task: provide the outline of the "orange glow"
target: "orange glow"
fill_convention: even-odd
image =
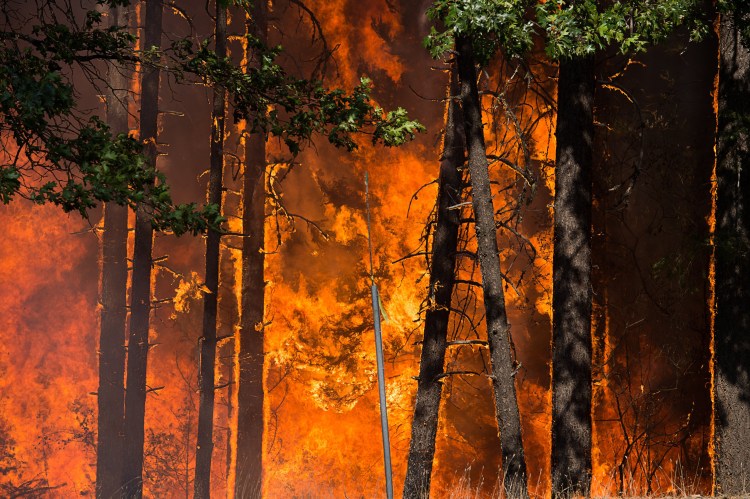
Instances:
[[[14,483],[43,477],[52,485],[66,484],[69,490],[89,491],[95,475],[95,460],[96,400],[94,394],[97,384],[95,341],[97,336],[96,280],[92,287],[83,269],[96,260],[94,237],[77,217],[60,214],[58,207],[38,207],[19,201],[7,206],[0,206],[0,218],[6,234],[0,241],[2,297],[0,301],[0,315],[4,340],[0,349],[0,394],[4,401],[0,409],[0,422],[7,423],[10,435],[15,441],[15,456],[24,465],[17,470]]]
[[[447,79],[421,49],[420,37],[387,0],[313,0],[305,3],[320,19],[336,61],[329,64],[328,84],[352,88],[363,74],[374,78],[377,98],[388,109],[399,105],[424,114],[429,132],[399,150],[372,146],[366,136],[352,155],[336,151],[321,139],[302,153],[281,186],[271,181],[266,188],[279,193],[284,209],[267,202],[266,248],[264,493],[264,497],[381,497],[384,487],[364,201],[364,172],[370,175],[375,275],[387,317],[383,329],[395,494],[403,489],[415,395],[428,277],[422,236],[436,199],[435,179],[440,155],[438,131],[443,127],[442,103],[420,99],[409,88],[436,90],[427,97],[442,96]],[[63,495],[93,494],[95,471],[97,302],[97,237],[86,223],[59,213],[59,209],[19,203],[0,207],[0,220],[7,231],[0,241],[0,328],[0,397],[0,440],[6,421],[22,464],[17,480],[43,477]],[[488,94],[483,97],[487,151],[533,173],[536,188],[516,228],[535,248],[534,254],[507,230],[499,235],[501,264],[511,282],[504,288],[518,369],[516,380],[532,497],[550,497],[551,398],[549,360],[551,338],[555,116],[554,103],[545,102],[507,62],[495,61],[481,81],[484,90],[501,89],[510,109],[504,109]],[[155,236],[154,301],[150,337],[146,434],[146,496],[181,497],[191,493],[197,418],[197,365],[203,293],[203,238]],[[501,462],[484,346],[452,345],[446,357],[446,370],[479,372],[445,378],[433,478],[433,497],[488,497],[496,490]],[[227,121],[225,199],[228,235],[222,240],[218,335],[222,337],[216,367],[215,447],[211,478],[215,497],[233,496],[236,452],[231,443],[236,431],[238,365],[230,361],[237,344],[241,273],[240,167],[231,155],[242,150],[244,124]],[[185,97],[187,113],[160,117],[160,132],[173,134],[159,143],[166,156],[158,162],[180,197],[203,200],[210,127],[205,89]],[[450,340],[481,339],[485,334],[481,290],[466,283],[479,280],[478,264],[464,255],[459,258],[456,304],[465,314],[451,314]],[[607,293],[594,313],[593,329],[605,335],[593,354],[602,366],[593,401],[595,418],[613,420],[618,417],[609,360],[614,355]],[[617,463],[625,443],[612,424],[593,424],[593,495],[617,494]],[[500,161],[491,164],[495,209],[512,201],[525,186],[520,175]],[[268,140],[269,178],[285,170],[285,149],[275,140]],[[294,32],[285,24],[281,44],[295,48],[308,42],[306,27]],[[637,399],[650,389],[646,372],[621,395]],[[473,227],[463,224],[461,249],[471,252],[477,248]],[[539,63],[539,75],[548,95],[555,95],[554,80],[542,77],[551,69]],[[714,164],[710,231],[715,229],[716,168]],[[659,478],[676,473],[676,465],[665,460]],[[714,267],[711,259],[709,305],[713,313]],[[184,104],[170,101],[162,94],[163,112]],[[519,143],[517,126],[524,127],[526,144]],[[657,485],[658,492],[670,493],[674,484]],[[657,361],[643,359],[647,369],[658,369]],[[463,207],[459,216],[471,219],[471,208]],[[278,21],[296,26],[294,16]],[[137,116],[137,98],[130,111]],[[137,77],[131,87],[138,94]]]
[[[362,73],[376,74],[381,70],[392,82],[399,82],[404,71],[404,64],[400,57],[394,54],[389,39],[394,38],[403,31],[397,12],[389,6],[387,0],[378,0],[358,3],[347,0],[336,0],[332,1],[314,0],[307,4],[320,20],[324,20],[325,34],[330,47],[337,47],[335,57],[337,62],[335,69],[344,85],[355,85]]]

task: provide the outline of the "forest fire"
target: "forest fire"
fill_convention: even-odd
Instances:
[[[383,497],[385,488],[370,282],[365,174],[369,175],[373,275],[380,291],[394,491],[406,497],[538,497],[742,493],[736,482],[749,471],[731,466],[743,457],[732,441],[745,425],[748,341],[740,334],[750,321],[740,304],[748,296],[741,169],[748,132],[732,120],[733,101],[745,96],[750,44],[727,38],[747,15],[731,8],[720,17],[695,0],[672,0],[656,32],[631,26],[628,38],[600,34],[588,52],[568,47],[559,28],[590,22],[571,1],[520,3],[495,19],[492,2],[371,0],[168,3],[141,1],[84,6],[7,4],[3,59],[8,67],[26,44],[54,59],[39,66],[72,83],[78,110],[47,109],[40,115],[55,126],[39,127],[1,100],[0,220],[6,235],[0,242],[0,495],[12,497]],[[30,29],[66,10],[72,33],[114,25],[127,13],[124,38],[86,38],[64,70],[51,31]],[[115,136],[94,144],[109,154],[82,155],[71,140],[95,115],[117,133],[117,112],[137,147]],[[107,338],[113,264],[127,275],[121,325]],[[113,199],[127,206],[127,230],[120,237],[125,259],[111,257]],[[19,82],[30,64],[0,73],[17,109],[31,99]],[[101,377],[108,358],[106,339],[124,356],[114,383]],[[145,415],[131,420],[136,396],[145,397]],[[109,476],[101,444],[114,441]],[[119,158],[145,169],[137,175],[118,164]],[[482,225],[482,203],[490,207],[489,225]],[[494,285],[488,259],[500,264]],[[521,452],[511,450],[515,423]],[[120,426],[105,436],[107,417]],[[609,2],[593,2],[605,17]],[[138,177],[119,181],[110,172]]]

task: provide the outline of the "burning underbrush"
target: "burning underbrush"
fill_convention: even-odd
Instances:
[[[267,497],[379,497],[384,486],[372,314],[370,298],[364,175],[370,173],[374,276],[382,295],[385,368],[395,490],[402,490],[406,469],[424,317],[429,306],[429,267],[448,68],[431,60],[420,44],[427,30],[423,2],[318,0],[305,3],[320,21],[328,48],[337,47],[328,68],[331,81],[351,89],[365,73],[375,80],[375,99],[386,108],[402,104],[430,130],[404,148],[383,149],[364,141],[349,155],[319,141],[290,162],[281,143],[269,141],[265,242],[265,316],[258,328],[265,332],[263,494]],[[675,42],[635,63],[612,57],[605,70],[628,68],[618,87],[640,80],[654,82],[637,99],[651,114],[634,118],[632,104],[617,92],[597,94],[599,175],[594,182],[594,495],[686,497],[710,489],[710,408],[708,363],[709,291],[703,283],[711,259],[707,248],[712,147],[692,148],[689,144],[713,144],[711,50],[703,45],[681,52],[683,67],[674,61]],[[18,203],[0,207],[4,236],[0,241],[0,486],[51,497],[95,494],[96,407],[100,224],[92,211],[90,224],[50,207]],[[549,497],[551,405],[550,382],[556,68],[539,55],[531,66],[497,59],[480,79],[499,240],[530,489],[533,497]],[[144,493],[151,497],[187,497],[192,489],[198,414],[198,365],[203,293],[203,239],[159,234],[155,239],[146,423]],[[454,203],[461,227],[433,479],[433,496],[456,498],[503,497],[498,432],[494,416],[486,328],[468,182]],[[241,311],[241,165],[237,158],[227,160],[224,194],[228,235],[222,239],[212,481],[214,496],[231,495],[233,481],[251,497],[261,486],[234,475],[231,444],[237,433],[235,352]],[[195,87],[163,99],[161,167],[178,198],[202,199],[205,191],[210,128],[206,89]],[[283,2],[274,3],[276,29],[270,36],[291,52],[317,50],[305,12]],[[226,135],[234,156],[242,154],[242,123],[232,123]],[[643,171],[623,205],[622,187],[635,166]],[[166,23],[168,36],[185,26],[171,13]],[[669,190],[677,161],[683,191]],[[634,130],[643,130],[645,148],[632,140]],[[699,81],[687,90],[679,85],[689,79]]]

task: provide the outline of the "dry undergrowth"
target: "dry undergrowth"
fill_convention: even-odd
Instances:
[[[606,490],[614,492],[606,494],[592,494],[592,498],[644,499],[663,498],[686,499],[714,498],[723,499],[750,499],[750,492],[738,495],[719,495],[715,496],[705,495],[706,489],[705,478],[697,475],[689,476],[683,471],[668,474],[664,473],[660,478],[657,490],[663,492],[644,493],[645,486],[634,479],[626,480],[624,486],[618,486],[619,482],[614,475],[605,480],[595,481],[591,490],[598,491]],[[506,493],[496,487],[489,492],[485,482],[471,483],[469,469],[462,475],[449,489],[442,492],[433,491],[433,498],[460,499],[515,499],[515,495]],[[536,494],[532,491],[546,490],[545,480],[540,476],[536,482],[530,484],[530,499],[548,499],[550,493]],[[495,483],[503,484],[500,477]]]

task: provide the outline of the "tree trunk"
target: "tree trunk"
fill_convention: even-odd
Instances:
[[[220,233],[216,230],[209,228],[206,243],[206,263],[203,322],[203,334],[200,340],[200,356],[199,387],[200,395],[194,489],[194,498],[199,499],[210,498],[210,478],[213,447],[213,411],[214,413],[217,313],[219,271]],[[215,87],[213,94],[209,184],[208,202],[222,207],[223,150],[226,100],[226,90],[221,87]],[[221,2],[217,2],[215,35],[216,39],[215,53],[220,59],[227,56],[227,9]]]
[[[121,485],[121,463],[123,454],[125,393],[124,386],[125,364],[125,343],[127,312],[126,302],[127,284],[127,246],[128,212],[127,207],[108,202],[104,207],[104,227],[102,237],[101,260],[102,264],[99,363],[96,495],[100,498],[108,498],[116,495]],[[113,134],[128,133],[128,116],[127,103],[130,79],[123,68],[110,67],[108,77],[109,90],[106,97],[107,107],[106,118]],[[129,26],[129,7],[120,6],[109,9],[110,25]]]
[[[591,213],[594,74],[594,57],[561,60],[558,84],[557,148],[556,152],[554,220],[552,378],[553,415],[552,420],[552,459],[551,464],[553,496],[587,495],[590,487],[591,473],[591,363],[592,348],[591,327],[592,300],[591,281]]]
[[[750,133],[747,122],[750,111],[750,46],[742,38],[732,16],[722,16],[720,27],[720,60],[718,102],[717,164],[716,169],[717,184],[715,245],[714,387],[715,463],[715,484],[717,493],[740,496],[750,492],[750,307],[750,214],[745,207],[750,191],[750,176],[743,171],[746,165],[750,171]]]
[[[141,207],[136,212],[131,295],[131,307],[127,370],[127,382],[125,412],[125,458],[123,462],[123,489],[129,497],[142,497],[145,408],[147,391],[146,383],[149,342],[149,329],[151,304],[152,255],[153,231],[149,217]],[[160,71],[154,67],[144,66],[141,87],[140,138],[145,146],[145,154],[150,165],[156,165],[158,124],[158,102]],[[144,34],[144,50],[153,46],[161,47],[163,9],[161,0],[147,0]]]
[[[243,221],[241,311],[238,356],[239,374],[237,420],[237,455],[235,473],[235,492],[237,497],[260,497],[262,489],[263,438],[264,426],[264,320],[265,280],[264,269],[266,140],[265,133],[256,132],[246,138],[245,167],[243,179]],[[247,20],[247,32],[265,43],[267,37],[267,2],[260,0],[253,4],[252,18]],[[247,58],[249,69],[258,63],[249,52]]]
[[[455,278],[455,267],[459,225],[459,211],[448,209],[460,201],[462,183],[461,168],[465,160],[465,142],[463,117],[458,103],[455,98],[458,93],[458,79],[454,68],[451,75],[444,141],[438,181],[437,214],[433,236],[429,296],[430,307],[426,315],[420,362],[420,369],[404,489],[404,498],[416,498],[429,497],[442,388],[441,376],[444,369],[451,300]]]
[[[492,382],[494,393],[496,415],[500,437],[503,466],[505,493],[512,497],[527,497],[526,466],[522,438],[521,422],[516,395],[514,362],[511,356],[510,337],[510,326],[507,319],[503,287],[503,277],[500,266],[496,226],[484,137],[480,101],[477,86],[477,76],[471,40],[465,37],[457,37],[456,43],[463,115],[464,119],[472,193],[473,206],[486,318],[488,339],[492,369]]]

